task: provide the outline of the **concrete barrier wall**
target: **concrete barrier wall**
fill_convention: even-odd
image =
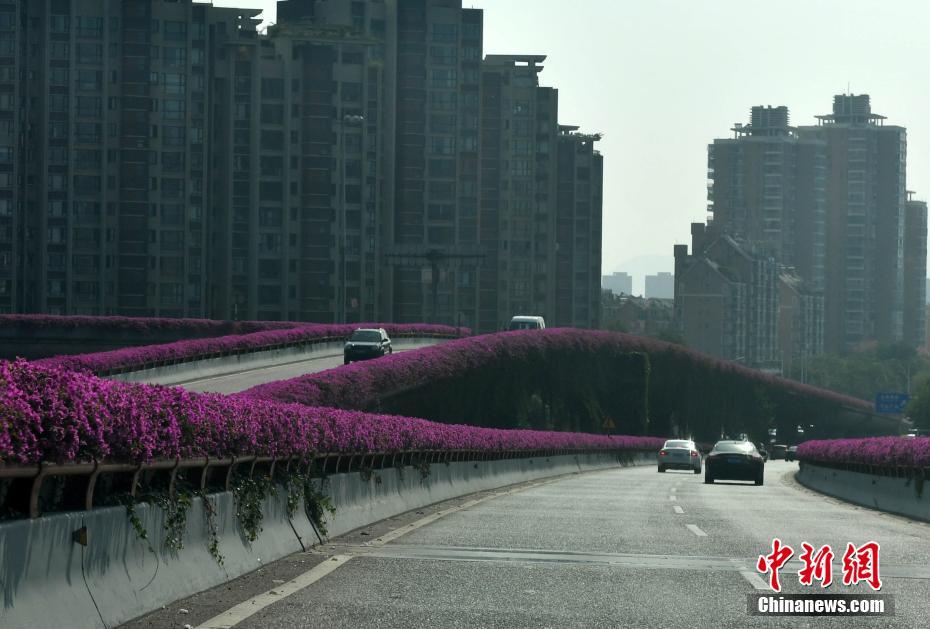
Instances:
[[[284,494],[266,499],[262,532],[254,543],[247,540],[238,522],[232,493],[212,495],[222,566],[209,554],[210,529],[202,502],[197,497],[188,513],[183,549],[177,553],[165,549],[165,513],[159,508],[141,504],[135,509],[147,532],[148,541],[141,541],[129,523],[125,507],[110,507],[0,524],[0,589],[3,597],[0,625],[3,629],[49,627],[76,629],[112,627],[184,597],[210,588],[317,543],[317,535],[302,508],[292,521],[287,518]],[[617,457],[609,455],[582,455],[532,459],[434,464],[424,479],[417,468],[375,470],[367,479],[357,472],[330,476],[322,487],[337,509],[327,525],[332,536],[438,501],[521,482],[568,473],[619,466]],[[86,548],[73,542],[72,533],[86,525],[89,543]],[[626,464],[655,464],[654,454],[636,456]]]
[[[925,521],[930,521],[930,499],[922,481],[910,479],[882,476],[818,466],[807,462],[801,462],[800,469],[796,477],[801,484],[813,490],[856,504]]]
[[[219,376],[306,360],[343,355],[344,341],[294,346],[186,362],[113,375],[108,378],[122,381],[169,385],[205,378]],[[424,338],[399,339],[394,345],[396,350],[403,351],[436,344],[440,339]]]

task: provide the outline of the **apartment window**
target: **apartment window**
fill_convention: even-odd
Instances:
[[[49,94],[49,111],[56,113],[63,113],[67,111],[68,105],[68,98],[67,94]],[[12,94],[0,94],[0,110],[5,110],[12,109]]]
[[[163,49],[163,61],[167,66],[178,67],[182,67],[186,65],[187,59],[187,52],[186,48],[165,46]]]
[[[176,178],[163,178],[161,181],[161,189],[162,197],[174,199],[182,198],[184,193],[184,183],[182,179]]]
[[[79,96],[76,98],[77,112],[78,117],[91,117],[96,118],[100,116],[101,112],[101,101],[100,97],[94,96]]]
[[[49,84],[55,86],[67,86],[69,79],[69,73],[67,68],[53,67],[49,69]]]
[[[283,79],[275,78],[262,79],[261,88],[261,94],[263,99],[284,99],[284,83]]]
[[[343,64],[352,65],[362,65],[364,61],[364,56],[362,52],[358,51],[345,51],[342,56],[342,60]]]
[[[179,73],[165,73],[163,77],[164,90],[166,94],[178,95],[182,95],[186,93],[186,75]]]
[[[183,120],[186,115],[186,102],[183,100],[166,99],[163,103],[163,117],[167,120]]]
[[[456,69],[452,68],[447,69],[435,69],[430,71],[430,82],[432,87],[439,88],[446,88],[451,89],[456,87],[457,79],[457,74]]]
[[[341,84],[342,96],[342,101],[349,103],[357,103],[361,101],[362,95],[362,87],[361,83],[353,82],[345,82]]]
[[[53,60],[65,60],[69,59],[70,53],[70,46],[68,42],[51,42],[49,45],[49,57]],[[11,39],[6,40],[12,43]],[[11,54],[10,52],[5,54]]]
[[[447,24],[435,23],[433,26],[433,34],[432,41],[438,43],[457,43],[457,38],[458,30],[456,24]]]
[[[98,39],[102,38],[103,23],[103,19],[98,17],[77,16],[76,21],[77,37]]]
[[[76,57],[78,63],[91,64],[98,64],[102,62],[103,54],[102,45],[93,43],[79,42],[76,45]]]
[[[82,122],[77,122],[75,125],[75,141],[79,143],[96,143],[100,141],[101,127],[100,123]]]
[[[438,65],[455,65],[457,62],[457,48],[452,46],[430,46],[430,57],[433,62]]]
[[[49,23],[49,31],[52,33],[59,34],[68,33],[70,24],[69,21],[69,16],[54,14],[50,16]]]
[[[77,168],[99,168],[101,164],[101,152],[97,149],[76,149],[75,154],[75,164]]]
[[[63,140],[67,138],[67,123],[63,121],[50,121],[48,124],[48,134],[50,140]]]
[[[261,120],[262,124],[283,124],[284,120],[284,108],[283,104],[263,104],[261,107]]]
[[[101,190],[101,177],[93,175],[74,175],[74,188],[76,194],[85,195],[97,195]]]
[[[462,39],[480,40],[481,36],[481,23],[462,23]]]
[[[431,199],[440,201],[447,200],[452,201],[454,194],[454,183],[451,182],[429,181],[429,192]]]
[[[283,173],[283,156],[267,156],[263,155],[261,158],[261,176],[281,176]]]
[[[166,20],[164,23],[163,36],[164,40],[169,41],[186,41],[187,37],[187,24],[182,21],[170,21]]]
[[[184,146],[186,139],[185,128],[181,126],[176,126],[164,125],[163,130],[162,141],[164,146]]]
[[[77,89],[84,91],[100,91],[102,88],[102,74],[100,71],[92,70],[77,70]]]
[[[452,111],[456,109],[457,103],[457,94],[454,92],[430,92],[430,103],[431,109],[438,111]]]
[[[468,61],[480,61],[481,58],[480,49],[479,47],[467,46],[462,47],[462,54],[463,60]]]
[[[191,50],[191,65],[204,65],[205,61],[205,52],[203,48],[193,47]]]
[[[455,160],[447,159],[431,159],[429,162],[429,177],[446,177],[450,178],[455,177]]]
[[[450,155],[454,153],[455,149],[455,137],[433,137],[431,140],[431,152],[435,154],[446,155]]]
[[[280,227],[282,223],[282,208],[266,207],[259,208],[259,225],[262,227]]]
[[[260,305],[273,305],[280,304],[281,300],[281,287],[275,285],[271,286],[258,286],[258,301]]]
[[[434,133],[454,133],[455,129],[456,119],[454,115],[448,114],[432,114],[429,119],[430,121],[430,131]]]
[[[181,172],[184,170],[185,160],[185,154],[182,152],[164,152],[162,155],[162,168],[164,172]]]
[[[260,234],[259,241],[259,251],[265,253],[280,253],[282,245],[282,239],[280,234]]]
[[[161,251],[180,251],[183,247],[183,232],[176,230],[165,230],[161,232]]]
[[[279,151],[283,149],[283,131],[267,130],[263,130],[261,133],[261,150],[270,150]]]

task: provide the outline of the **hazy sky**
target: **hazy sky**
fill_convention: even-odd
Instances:
[[[925,83],[930,52],[930,4],[924,0],[896,0],[884,3],[868,0],[642,0],[465,0],[465,7],[484,8],[485,53],[548,54],[540,83],[559,88],[559,122],[605,134],[599,145],[605,160],[603,273],[621,270],[634,274],[634,293],[642,289],[642,273],[672,269],[672,245],[689,242],[689,223],[706,219],[706,145],[716,137],[729,137],[733,122],[746,122],[752,105],[788,105],[793,125],[813,124],[815,115],[830,112],[833,95],[847,91],[871,94],[873,111],[888,117],[887,123],[908,127],[908,187],[924,199],[930,198],[930,150],[930,90]],[[266,8],[265,19],[274,21],[274,0],[214,1],[216,5]]]

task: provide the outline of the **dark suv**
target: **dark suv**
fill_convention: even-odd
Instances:
[[[375,358],[394,353],[391,341],[384,329],[356,329],[345,343],[344,350],[344,364],[349,364],[353,361]]]

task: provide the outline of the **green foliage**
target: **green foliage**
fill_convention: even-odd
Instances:
[[[683,335],[680,331],[670,328],[666,328],[658,331],[653,337],[655,339],[683,346],[687,345]]]
[[[243,476],[238,478],[232,488],[236,506],[236,515],[249,542],[255,541],[262,530],[263,513],[262,508],[264,499],[273,491],[273,486],[270,480],[264,476],[248,477]]]
[[[218,565],[223,566],[224,562],[224,558],[219,549],[219,543],[216,519],[216,510],[209,495],[201,491],[197,493],[201,499],[207,521],[209,538],[208,545],[208,550]]]
[[[183,538],[186,527],[188,513],[192,504],[192,495],[184,490],[178,490],[173,497],[161,496],[155,496],[153,502],[159,506],[165,513],[165,545],[169,550],[180,551],[183,547]]]
[[[869,401],[873,400],[877,392],[904,392],[914,385],[930,378],[930,362],[907,345],[896,343],[865,348],[845,355],[827,354],[803,361],[795,361],[788,376],[814,386],[826,388]]]
[[[320,491],[317,489],[311,478],[305,477],[303,483],[303,488],[305,508],[308,516],[311,520],[321,536],[326,536],[328,532],[325,522],[325,516],[327,513],[331,515],[335,513],[335,508],[329,498],[322,491],[325,487],[326,482],[324,478]]]
[[[924,429],[930,429],[930,379],[924,379],[911,400],[906,410],[907,415],[910,417],[916,427]]]

